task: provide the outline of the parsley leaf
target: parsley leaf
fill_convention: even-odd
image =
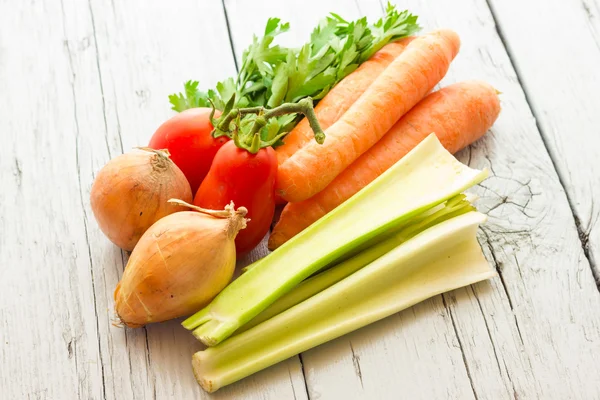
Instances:
[[[169,99],[173,110],[179,112],[196,107],[210,107],[212,102],[216,109],[223,111],[230,102],[234,108],[249,107],[261,107],[274,108],[286,102],[297,102],[306,97],[312,97],[315,102],[324,97],[331,88],[388,43],[416,33],[420,28],[414,15],[407,11],[397,11],[395,6],[388,3],[385,15],[371,26],[365,17],[349,22],[334,12],[320,21],[311,33],[309,41],[299,48],[287,48],[273,43],[277,36],[289,30],[289,25],[274,17],[268,20],[262,37],[253,36],[250,46],[243,51],[241,68],[236,78],[229,78],[217,83],[216,88],[204,92],[198,89],[199,83],[195,81],[185,81],[183,92],[170,95]],[[300,119],[297,115],[284,115],[270,120],[261,132],[264,141],[278,143],[282,134],[291,130]],[[242,134],[254,117],[246,115],[238,125]]]

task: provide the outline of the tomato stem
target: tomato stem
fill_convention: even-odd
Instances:
[[[255,154],[259,151],[262,146],[261,145],[261,140],[260,133],[258,132],[256,132],[253,137],[251,146],[250,147],[248,150],[250,153]]]
[[[268,121],[272,118],[279,117],[288,114],[301,114],[306,117],[313,132],[317,143],[322,144],[325,139],[325,134],[322,129],[314,110],[312,97],[302,98],[298,103],[285,103],[272,109],[267,109],[262,106],[242,108],[232,108],[232,104],[231,100],[225,108],[222,117],[213,122],[214,129],[212,133],[213,137],[226,136],[232,138],[238,147],[243,148],[254,154],[261,148],[271,146],[288,133],[282,132],[267,141],[263,141],[260,134],[261,129],[266,126]],[[241,132],[241,139],[239,130],[242,129],[240,118],[251,114],[256,115],[249,128]],[[232,129],[232,123],[237,120],[234,127]]]
[[[253,134],[262,128],[270,118],[277,117],[288,114],[303,114],[307,119],[313,131],[316,141],[320,144],[324,143],[325,135],[320,125],[317,117],[314,111],[312,98],[308,97],[301,100],[297,103],[285,103],[273,109],[266,109],[263,107],[256,107],[243,109],[239,109],[240,115],[244,115],[252,113],[257,113],[264,118],[264,123],[261,127],[257,122],[259,118],[258,117],[250,133]]]
[[[301,100],[297,103],[286,103],[265,112],[264,116],[267,120],[270,118],[293,113],[301,113],[306,117],[312,130],[313,130],[314,136],[317,143],[322,144],[325,139],[325,134],[321,127],[313,107],[313,102],[312,98],[308,97]]]

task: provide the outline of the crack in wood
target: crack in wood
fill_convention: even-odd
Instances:
[[[578,213],[575,208],[575,202],[567,190],[565,173],[558,166],[557,161],[558,157],[548,143],[548,137],[545,132],[540,123],[540,116],[538,111],[533,105],[531,98],[529,89],[521,77],[521,72],[518,64],[508,43],[496,16],[496,12],[492,4],[491,0],[485,0],[488,6],[498,36],[507,54],[510,64],[513,69],[517,79],[517,83],[521,86],[525,100],[534,118],[536,127],[544,147],[549,155],[551,164],[557,175],[559,183],[565,194],[578,233],[580,238],[582,248],[584,255],[587,260],[598,291],[600,292],[600,272],[594,258],[591,254],[583,239],[587,238],[585,230],[582,226]]]
[[[466,372],[475,400],[478,400],[478,397],[470,370],[464,350],[464,349],[456,324],[453,314],[446,301],[446,294],[441,294],[442,302],[444,306],[450,317],[455,335],[459,345],[459,349],[460,349],[463,362]]]
[[[471,285],[472,292],[476,300],[483,319],[484,323],[493,352],[498,368],[499,373],[502,375],[502,368],[500,364],[500,361],[496,347],[496,345],[493,339],[489,325],[480,300],[476,292],[475,285]],[[513,392],[516,392],[512,381],[508,373],[504,359],[503,358],[503,363],[505,367],[505,371],[512,386]]]
[[[143,329],[145,338],[146,358],[146,362],[147,370],[151,375],[152,377],[152,381],[153,399],[157,400],[156,391],[156,377],[152,371],[151,364],[151,359],[150,348],[149,344],[147,327],[145,326],[141,329]]]
[[[68,342],[67,347],[68,357],[69,359],[73,357],[73,344],[74,338],[73,338]]]
[[[584,0],[582,0],[582,7],[586,15],[586,19],[587,19],[589,23],[588,25],[592,34],[593,39],[595,44],[598,49],[600,49],[600,44],[599,35],[595,28],[595,21],[596,17],[593,12],[590,5]]]
[[[120,152],[124,154],[124,148],[122,138],[121,126],[119,114],[117,105],[115,102],[114,108],[116,124],[117,124],[117,135],[119,140],[120,148]],[[114,80],[111,75],[111,79],[112,85],[114,90],[115,85]],[[98,63],[98,67],[99,69],[99,65]]]
[[[507,297],[508,303],[512,313],[517,331],[522,345],[524,343],[523,338],[515,311],[512,298],[511,297],[504,278],[503,271],[503,264],[500,262],[498,260],[489,235],[486,230],[482,228],[481,230],[486,238],[486,243],[491,255],[494,266],[497,272],[500,279],[501,284]],[[476,296],[478,302],[479,304],[479,298]],[[520,269],[519,267],[519,275],[520,273]],[[487,328],[487,321],[486,326]]]
[[[468,151],[468,160],[466,165],[471,166],[472,154],[472,145],[470,145],[467,147]]]
[[[20,161],[17,157],[14,160],[14,174],[17,186],[20,188],[22,184],[22,174],[23,174],[22,170],[22,166]]]
[[[230,23],[225,2],[225,0],[221,0],[227,30],[231,49],[235,66],[237,72],[239,72],[239,68],[237,60],[236,54],[233,37],[231,33],[231,30]]]
[[[92,7],[91,0],[88,0],[88,5],[91,21],[93,35],[96,60],[96,65],[98,74],[99,82],[99,86],[101,94],[102,102],[102,112],[104,124],[105,132],[105,143],[109,157],[112,158],[113,156],[111,152],[109,143],[108,138],[108,125],[106,115],[106,108],[102,75],[100,65],[100,60],[96,30],[94,16]]]
[[[78,384],[77,389],[78,399],[81,399],[81,387],[84,381],[85,381],[85,376],[84,378],[80,378],[79,375],[79,364],[77,355],[75,354],[74,360],[75,368],[76,373],[78,378]],[[75,344],[75,352],[76,350],[76,342]]]
[[[361,368],[360,365],[360,358],[355,352],[353,347],[352,342],[349,342],[350,350],[351,348],[352,360],[355,372],[360,381],[361,386],[364,390],[364,387]]]
[[[307,399],[310,400],[310,392],[308,386],[304,365],[302,354],[301,352],[298,356],[300,362],[301,370],[302,375],[306,393],[307,395]]]
[[[293,382],[290,369],[289,368],[289,364],[287,368],[289,381],[292,388],[292,392],[293,394],[294,400],[298,399],[297,398]]]
[[[363,15],[363,12],[362,12],[359,0],[354,0],[355,5],[359,14]],[[381,6],[381,3],[380,4]]]
[[[506,364],[506,361],[503,359],[504,368],[507,375],[507,377],[511,385],[513,393],[512,392],[514,400],[518,400],[519,398],[518,394],[513,381],[509,372],[509,369]]]
[[[102,361],[102,349],[100,335],[99,319],[98,317],[96,289],[93,258],[90,245],[89,230],[87,223],[87,215],[85,207],[85,203],[83,197],[83,187],[81,173],[79,154],[79,147],[80,131],[77,107],[77,100],[75,88],[75,81],[76,77],[73,62],[72,52],[68,40],[66,44],[69,66],[72,75],[72,79],[70,83],[71,87],[73,104],[73,114],[75,126],[75,159],[77,174],[77,180],[79,188],[79,195],[80,205],[84,216],[83,221],[87,251],[88,255],[92,285],[92,294],[94,310],[96,332],[98,353],[100,363],[102,383],[102,397],[106,400],[106,380],[104,368],[104,364]],[[67,38],[67,32],[65,23],[66,17],[63,0],[61,4],[63,35]],[[78,370],[77,356],[75,353],[75,362],[77,374],[79,375]],[[79,391],[81,385],[77,385]]]

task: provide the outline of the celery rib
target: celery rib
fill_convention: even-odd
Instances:
[[[211,392],[297,354],[393,314],[435,295],[493,277],[496,273],[488,264],[476,239],[477,226],[485,221],[485,216],[477,212],[468,212],[435,225],[418,234],[366,266],[330,287],[283,312],[233,337],[218,345],[196,353],[192,361],[195,376],[204,389]]]
[[[185,321],[183,325],[188,329],[195,329],[194,335],[206,345],[213,346],[220,343],[282,296],[310,276],[350,254],[361,246],[375,241],[384,234],[400,226],[411,218],[440,204],[486,178],[488,172],[471,169],[459,162],[444,149],[435,135],[431,134],[396,164],[350,199],[286,243],[277,250],[261,260],[239,278],[228,286],[205,308]]]
[[[449,200],[445,203],[425,213],[419,215],[410,220],[402,229],[395,233],[391,237],[380,242],[351,258],[304,281],[291,291],[282,296],[261,313],[237,330],[234,335],[241,333],[315,295],[352,274],[406,241],[432,226],[459,215],[476,210],[462,193]]]

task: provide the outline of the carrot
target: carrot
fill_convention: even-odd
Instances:
[[[322,129],[327,129],[340,118],[369,86],[397,56],[401,54],[414,37],[408,37],[399,41],[388,44],[376,53],[356,70],[341,81],[315,106],[315,112]],[[303,119],[292,131],[287,134],[283,140],[284,144],[276,148],[276,154],[280,165],[297,151],[313,139],[314,134],[307,120]]]
[[[492,126],[500,111],[499,99],[496,90],[485,82],[475,81],[468,81],[451,85],[429,95],[397,122],[385,136],[341,174],[325,189],[310,199],[297,203],[289,203],[283,210],[280,218],[274,228],[269,240],[269,249],[273,250],[281,245],[356,193],[393,165],[433,131],[447,150],[454,153],[476,141]]]
[[[460,40],[455,32],[448,30],[440,30],[414,39],[406,48],[379,76],[339,120],[327,129],[325,142],[321,145],[315,142],[308,143],[279,166],[276,188],[277,193],[285,200],[291,202],[303,201],[321,191],[339,174],[380,139],[393,125],[404,114],[424,97],[445,75],[460,46]]]

